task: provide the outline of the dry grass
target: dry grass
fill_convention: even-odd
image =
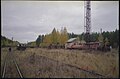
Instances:
[[[29,78],[33,77],[37,78],[42,77],[67,77],[71,78],[81,77],[83,78],[90,77],[94,78],[95,76],[89,74],[81,71],[74,68],[71,68],[67,66],[63,66],[65,65],[62,63],[68,64],[82,68],[94,71],[103,75],[110,77],[118,78],[119,74],[119,53],[115,50],[111,50],[113,51],[105,53],[103,52],[95,51],[77,50],[73,50],[55,49],[51,49],[33,48],[29,48],[24,51],[19,51],[15,50],[14,53],[22,71],[25,77]],[[59,61],[60,62],[52,61],[55,60]],[[35,58],[33,55],[35,52]],[[54,60],[49,60],[52,59]],[[48,59],[49,58],[51,59]]]

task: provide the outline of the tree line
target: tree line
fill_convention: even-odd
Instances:
[[[9,39],[4,36],[1,35],[1,47],[12,46],[16,46],[20,43],[17,41],[13,41]]]
[[[59,31],[54,28],[51,33],[44,35],[39,35],[36,40],[28,43],[28,45],[32,46],[36,46],[40,47],[39,46],[43,47],[48,46],[51,44],[53,44],[64,45],[68,39],[73,38],[78,38],[81,42],[82,40],[86,41],[85,34],[85,33],[80,34],[68,33],[66,27],[63,28]],[[101,33],[94,32],[90,34],[90,41],[94,42],[98,42],[109,43],[109,45],[110,45],[114,48],[118,48],[119,46],[119,30],[116,29],[115,31],[109,31],[111,32],[107,31],[104,31]],[[2,47],[6,46],[10,46],[12,45],[16,46],[20,43],[17,41],[13,41],[9,39],[4,36],[1,35],[1,45]]]
[[[49,34],[43,35],[39,35],[35,42],[34,41],[34,46],[36,41],[36,45],[39,46],[47,46],[51,44],[55,44],[64,45],[68,39],[73,38],[79,38],[80,42],[82,40],[87,41],[87,39],[85,37],[85,33],[80,34],[68,33],[66,27],[65,29],[65,26],[63,30],[62,28],[60,32],[54,28],[52,32]],[[94,32],[90,34],[90,41],[93,42],[100,42],[107,43],[114,48],[120,47],[119,46],[119,30],[116,29],[115,31],[109,31],[111,32],[107,31],[104,31],[101,33]]]
[[[64,45],[69,38],[68,37],[68,33],[66,27],[65,27],[60,30],[62,31],[59,31],[54,28],[51,33],[44,35],[39,35],[37,39],[36,40],[36,44],[39,48],[39,46],[45,47],[50,45],[50,44],[54,45],[58,44],[59,45]]]

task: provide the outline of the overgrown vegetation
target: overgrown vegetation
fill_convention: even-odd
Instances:
[[[51,44],[55,44],[64,45],[68,39],[67,29],[65,28],[66,27],[62,28],[60,32],[54,28],[52,32],[49,34],[43,35],[39,35],[37,39],[36,40],[36,45],[39,46],[49,46]]]
[[[77,50],[73,50],[55,49],[51,49],[35,48],[27,48],[27,50],[23,51],[14,50],[14,52],[13,52],[16,58],[17,62],[19,65],[25,78],[41,78],[58,77],[63,78],[61,77],[67,78],[65,77],[74,78],[96,78],[98,76],[87,74],[89,73],[81,72],[81,71],[74,68],[70,67],[64,64],[67,64],[77,67],[89,70],[90,71],[96,72],[105,76],[106,76],[107,79],[109,77],[114,78],[118,78],[119,74],[119,55],[118,50],[114,49],[110,52],[106,52],[106,53],[98,51],[94,51],[82,50],[81,51]],[[2,48],[2,54],[4,54],[4,50]],[[61,64],[62,62],[63,64]],[[57,61],[59,62],[56,62]]]
[[[80,34],[68,33],[66,28],[65,28],[62,30],[60,31],[62,32],[56,31],[55,27],[52,32],[52,33],[44,35],[39,35],[36,41],[36,45],[39,46],[37,45],[43,46],[47,46],[51,44],[54,44],[59,43],[60,45],[64,45],[67,40],[71,38],[79,38],[79,40],[87,40],[85,38],[85,34],[84,33]],[[91,34],[90,35],[90,41],[95,42],[96,41],[100,41],[98,42],[103,41],[101,42],[106,43],[106,38],[107,40],[107,41],[109,44],[110,45],[114,48],[118,48],[119,46],[119,30],[115,29],[117,30],[109,32],[107,31],[105,32],[104,30],[101,35],[101,33],[94,32]]]
[[[9,39],[4,36],[1,35],[1,45],[2,47],[7,46],[16,46],[20,43],[17,41],[13,41]]]
[[[41,46],[42,47],[47,46],[51,44],[55,44],[64,45],[67,40],[71,38],[79,38],[80,42],[82,40],[87,40],[85,39],[85,35],[84,33],[80,34],[68,33],[66,28],[64,26],[64,30],[63,27],[60,32],[54,28],[52,32],[48,34],[44,35],[39,35],[37,39],[34,41],[28,43],[28,45],[33,46],[37,46],[37,47]],[[119,30],[115,29],[117,30],[109,32],[107,31],[108,32],[103,31],[102,34],[95,32],[93,32],[90,36],[90,41],[95,42],[95,41],[99,41],[99,43],[101,39],[103,42],[104,43],[106,43],[106,38],[107,40],[107,41],[109,44],[110,45],[114,48],[119,48]],[[13,45],[15,46],[20,43],[17,41],[13,41],[9,39],[4,36],[1,36],[1,45],[2,47],[6,46],[10,46]]]

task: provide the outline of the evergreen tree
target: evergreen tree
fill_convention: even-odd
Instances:
[[[36,40],[36,44],[38,48],[41,42],[41,38],[42,36],[40,34]]]

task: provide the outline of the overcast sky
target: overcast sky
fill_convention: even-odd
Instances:
[[[66,27],[68,32],[71,33],[82,34],[80,33],[84,32],[84,1],[2,1],[1,4],[1,21],[2,26],[1,29],[2,35],[7,37],[11,39],[13,36],[14,40],[16,40],[23,43],[36,40],[37,36],[41,34],[46,34],[51,33],[54,27],[60,31],[61,27]],[[115,29],[119,29],[118,25],[119,11],[119,2],[117,1],[92,1],[91,4],[91,18],[92,24],[91,31],[94,32],[100,32],[100,28],[102,28],[103,31],[114,31]]]

